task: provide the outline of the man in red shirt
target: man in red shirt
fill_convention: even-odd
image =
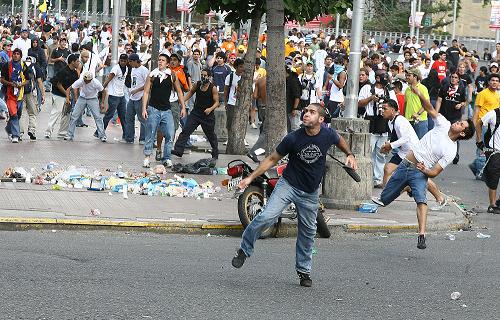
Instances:
[[[439,55],[439,59],[434,62],[431,68],[436,70],[437,71],[440,82],[446,77],[447,66],[447,62],[446,59],[447,55],[445,51],[440,51]]]

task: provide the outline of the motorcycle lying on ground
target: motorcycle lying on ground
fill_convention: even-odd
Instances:
[[[245,229],[250,223],[259,213],[263,211],[268,199],[273,191],[278,181],[287,165],[286,160],[280,163],[255,179],[248,187],[243,190],[237,188],[240,181],[249,176],[254,170],[249,164],[242,160],[235,160],[228,163],[227,173],[231,178],[227,183],[227,187],[228,191],[234,191],[234,198],[238,198],[238,213],[240,221]],[[281,224],[283,218],[294,220],[298,217],[297,207],[292,202],[282,213],[275,224],[263,230],[261,234],[261,238],[275,237]],[[323,238],[329,238],[331,234],[324,215],[325,208],[319,199],[319,206],[316,222],[318,235]],[[329,154],[329,156],[336,160],[353,179],[358,182],[361,180],[355,170],[345,165],[339,160]]]

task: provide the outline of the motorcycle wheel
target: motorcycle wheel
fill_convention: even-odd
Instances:
[[[258,213],[259,214],[263,209],[263,189],[256,186],[248,186],[244,191],[238,198],[238,213],[240,221],[245,229],[248,226]],[[278,229],[276,223],[270,227],[262,230],[260,237],[262,239],[270,237],[275,237]]]
[[[322,238],[330,238],[331,234],[331,233],[330,229],[329,229],[323,214],[321,210],[318,210],[316,222],[317,226],[317,231],[318,235]]]

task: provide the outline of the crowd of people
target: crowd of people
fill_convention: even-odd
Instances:
[[[200,124],[212,148],[212,158],[219,157],[214,112],[220,105],[225,107],[228,120],[225,127],[230,128],[239,92],[239,83],[245,68],[243,58],[247,52],[248,35],[245,31],[229,32],[220,26],[209,29],[206,25],[182,28],[172,24],[162,24],[158,65],[151,65],[152,43],[152,25],[122,22],[119,32],[119,63],[111,66],[111,26],[108,22],[101,25],[81,21],[74,15],[66,21],[30,21],[28,29],[22,29],[20,19],[13,17],[6,19],[0,29],[2,50],[0,54],[2,94],[0,101],[0,117],[7,120],[6,132],[13,143],[26,139],[36,140],[38,126],[46,139],[57,138],[72,140],[80,127],[87,127],[85,115],[92,116],[96,125],[95,137],[106,143],[106,130],[110,122],[122,124],[122,142],[144,144],[144,167],[149,167],[156,147],[155,159],[168,167],[172,165],[171,155],[181,156],[190,143],[189,136]],[[430,44],[408,37],[393,41],[388,39],[382,45],[367,37],[363,44],[359,84],[358,116],[369,120],[372,143],[373,183],[375,188],[383,188],[406,152],[402,142],[394,143],[397,121],[384,116],[384,105],[397,106],[398,118],[406,118],[413,132],[409,139],[414,142],[421,139],[436,125],[424,107],[426,101],[452,124],[468,118],[486,132],[486,114],[499,106],[498,80],[500,43],[494,52],[484,54],[490,65],[478,67],[479,56],[455,40],[449,44],[435,40]],[[313,102],[325,106],[329,119],[341,116],[344,108],[350,40],[346,33],[336,37],[325,32],[303,32],[293,29],[285,35],[286,101],[288,132],[296,130],[302,125],[302,110]],[[265,31],[259,36],[254,68],[254,102],[250,109],[249,126],[255,129],[260,128],[261,135],[247,155],[258,162],[255,150],[263,146],[263,122],[266,106],[266,75],[267,35]],[[487,180],[484,151],[478,148],[476,160],[469,166],[476,178]],[[43,106],[49,113],[48,123],[40,124],[37,117]],[[434,184],[430,189],[442,207],[446,201]],[[459,147],[450,163],[457,164],[460,160]],[[490,211],[498,210],[498,204],[492,202]],[[483,142],[482,134],[477,134],[477,142]],[[141,128],[136,135],[136,118]],[[49,91],[51,99],[46,100]]]

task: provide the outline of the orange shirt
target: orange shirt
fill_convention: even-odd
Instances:
[[[234,53],[236,48],[235,47],[234,43],[232,42],[225,41],[220,48],[225,49],[226,53]]]

